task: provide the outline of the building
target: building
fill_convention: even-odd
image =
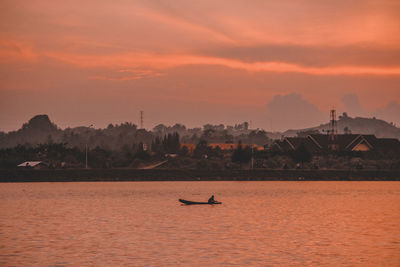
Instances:
[[[195,144],[187,143],[182,143],[181,145],[180,143],[180,148],[181,150],[184,146],[185,147],[187,148],[189,153],[192,154],[196,147],[196,145]]]
[[[378,138],[374,135],[350,134],[339,134],[335,136],[335,150],[340,151],[363,151],[361,152],[369,151],[392,152],[400,153],[400,142],[398,139],[382,138]],[[280,140],[275,141],[269,149],[285,152],[287,151],[296,150],[300,145],[304,145],[310,152],[316,153],[331,150],[331,141],[329,135],[319,134],[312,134],[302,137],[286,137]]]
[[[35,169],[39,169],[48,168],[48,165],[45,163],[41,161],[27,161],[18,165],[19,168],[24,168]]]
[[[207,146],[213,149],[216,149],[218,146],[221,150],[226,151],[232,151],[237,149],[238,148],[238,144],[236,143],[211,143]],[[196,146],[195,144],[185,143],[184,143],[180,145],[181,150],[185,145],[187,148],[189,153],[193,153],[194,149],[195,151]],[[242,145],[243,148],[247,146],[254,149],[254,151],[257,150],[264,150],[264,148],[263,146],[259,146],[255,144],[251,145],[243,144]]]
[[[207,145],[213,149],[216,149],[218,147],[222,150],[233,150],[237,149],[238,145],[239,144],[229,143],[211,143]]]

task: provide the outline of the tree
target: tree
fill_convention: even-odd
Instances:
[[[95,149],[90,150],[89,155],[90,160],[89,161],[91,167],[98,168],[107,168],[110,155],[110,152],[106,150],[99,147],[93,148]]]
[[[144,148],[144,146],[142,142],[140,142],[138,146],[138,149],[136,155],[135,153],[135,158],[137,158],[143,160],[150,160],[151,158],[150,154],[142,148]]]
[[[202,139],[201,139],[198,144],[197,144],[195,149],[193,153],[193,156],[197,158],[201,158],[202,157],[208,153],[208,144],[206,140]]]
[[[172,134],[165,135],[162,141],[162,144],[165,152],[171,154],[175,154],[179,151],[180,147],[180,141],[179,134],[176,132]]]
[[[188,147],[185,145],[179,150],[179,155],[183,156],[187,156],[189,153]]]
[[[252,154],[251,152],[251,148],[248,146],[247,146],[243,148],[242,145],[241,140],[240,142],[239,140],[237,149],[235,150],[234,151],[232,155],[232,162],[237,162],[241,165],[244,163],[248,163],[251,159]]]
[[[151,151],[155,153],[160,156],[161,155],[163,156],[165,153],[165,151],[163,143],[161,138],[157,136],[152,142],[151,147]]]
[[[166,127],[164,124],[160,124],[158,125],[153,128],[153,132],[158,133],[156,134],[161,134],[161,135],[165,133],[166,133],[167,129],[167,125]]]
[[[312,158],[312,154],[311,153],[304,144],[305,143],[303,143],[299,145],[294,152],[293,151],[292,157],[295,162],[303,164],[306,162],[311,162]]]

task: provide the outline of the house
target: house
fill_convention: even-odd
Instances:
[[[374,135],[349,134],[334,135],[335,150],[342,151],[369,151],[373,149],[377,139]],[[312,134],[305,137],[310,140],[321,150],[332,150],[329,145],[332,145],[332,140],[330,139],[331,135],[316,134]]]
[[[238,144],[230,143],[212,143],[207,146],[211,147],[212,149],[216,149],[214,148],[218,147],[222,150],[226,150],[224,151],[230,150],[234,150],[238,148]],[[254,149],[255,150],[264,150],[264,148],[263,146],[259,146],[255,144],[250,145],[246,144],[242,144],[242,146],[243,148],[247,146]]]
[[[358,136],[354,138],[351,142],[346,145],[345,150],[352,151],[369,151],[375,148],[375,146],[377,142],[377,138],[373,135],[358,135]]]
[[[19,168],[23,168],[38,169],[48,168],[48,165],[45,163],[41,161],[27,161],[18,165]]]
[[[287,137],[280,140],[276,140],[269,148],[270,150],[274,150],[284,152],[296,150],[300,145],[304,145],[310,152],[318,152],[322,150],[323,148],[319,143],[318,141],[312,138],[306,137]]]
[[[213,149],[216,149],[218,146],[221,150],[226,151],[232,151],[238,148],[238,144],[230,143],[211,143],[207,146]],[[186,143],[182,143],[180,146],[181,150],[185,145],[187,148],[189,153],[193,153],[194,149],[195,151],[196,145],[194,144]],[[251,145],[242,144],[242,147],[249,146],[255,150],[264,150],[264,148],[263,146],[259,146],[255,144]]]
[[[238,145],[239,144],[229,143],[212,143],[207,146],[211,147],[212,149],[216,149],[218,147],[222,150],[233,150],[237,149]]]
[[[400,142],[398,139],[392,138],[379,138],[378,140],[377,138],[376,149],[377,151],[382,153],[389,154],[394,155],[392,154],[399,156],[400,154]]]
[[[193,153],[194,149],[195,151],[196,146],[195,144],[187,143],[182,143],[181,145],[180,143],[180,148],[181,150],[184,146],[185,147],[189,150],[188,151],[190,154]]]
[[[374,135],[347,134],[334,135],[335,150],[340,151],[359,151],[363,152],[368,151],[379,151],[383,152],[388,151],[400,152],[400,141],[396,139],[382,138],[378,138]],[[312,134],[302,137],[286,137],[280,140],[276,140],[269,149],[285,152],[286,151],[296,150],[300,145],[304,145],[310,152],[320,152],[332,150],[332,142],[330,135],[316,134]]]

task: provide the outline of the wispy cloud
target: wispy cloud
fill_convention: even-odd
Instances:
[[[101,55],[97,56],[60,53],[56,53],[50,52],[45,55],[55,59],[84,68],[105,67],[114,67],[141,68],[146,67],[158,70],[166,69],[188,65],[216,65],[223,66],[234,69],[238,69],[251,72],[298,73],[312,75],[391,75],[400,76],[400,66],[362,66],[354,65],[332,66],[325,66],[319,67],[309,66],[288,62],[265,61],[251,62],[246,62],[239,60],[216,57],[203,56],[199,55],[160,55],[145,53],[132,53],[113,55]]]
[[[30,106],[37,111],[58,110],[63,106],[71,120],[81,121],[81,113],[71,116],[71,107],[60,94],[67,91],[71,103],[78,106],[88,106],[82,95],[90,95],[91,107],[100,114],[106,109],[104,103],[113,100],[109,110],[120,109],[122,115],[130,114],[133,99],[139,105],[151,105],[156,116],[166,115],[165,108],[157,103],[168,103],[174,120],[185,115],[188,122],[206,121],[221,112],[228,114],[224,118],[235,122],[242,114],[236,110],[241,106],[265,108],[265,102],[271,100],[274,95],[295,92],[324,110],[333,105],[340,105],[342,96],[349,93],[357,93],[364,109],[373,110],[395,100],[399,103],[400,61],[400,0],[328,0],[324,1],[306,0],[253,0],[250,5],[247,0],[218,1],[212,0],[193,1],[181,0],[87,0],[51,1],[1,0],[0,49],[1,97],[6,89],[15,92],[14,104],[0,97],[8,107],[2,107],[0,117],[17,119],[16,111],[27,114]],[[391,105],[391,114],[398,114],[398,105]],[[31,95],[16,93],[22,90],[31,91]],[[123,111],[121,103],[126,103],[128,96],[130,100]],[[192,107],[197,105],[198,117]],[[95,97],[85,92],[96,92]],[[105,115],[93,115],[103,119]],[[259,110],[251,115],[262,114]],[[17,102],[25,105],[16,107]],[[259,116],[262,122],[266,116]],[[204,115],[206,109],[209,115]]]
[[[80,53],[61,51],[35,51],[32,44],[10,40],[10,41],[0,41],[0,58],[1,62],[22,61],[36,62],[41,58],[51,58],[61,62],[73,65],[79,68],[108,68],[112,74],[116,68],[124,71],[117,71],[118,75],[93,75],[89,79],[99,79],[120,81],[129,80],[133,80],[164,75],[159,71],[183,66],[194,65],[216,65],[251,72],[284,73],[296,73],[321,76],[350,75],[400,76],[400,65],[395,65],[392,63],[388,65],[377,65],[359,64],[353,65],[348,62],[344,64],[337,63],[333,65],[329,64],[325,66],[322,61],[319,66],[303,64],[300,61],[296,62],[281,60],[253,60],[230,57],[210,56],[203,54],[161,54],[146,52],[107,53],[97,54]],[[125,72],[131,75],[120,75]],[[138,71],[139,70],[146,70],[146,72]]]
[[[279,2],[271,1],[257,1],[252,6],[241,0],[233,1],[228,5],[224,2],[206,0],[195,4],[184,1],[116,1],[111,3],[103,0],[98,0],[96,4],[73,1],[66,3],[55,3],[43,1],[21,5],[21,9],[16,9],[13,1],[7,1],[5,19],[11,26],[7,34],[25,42],[15,42],[10,38],[0,45],[0,56],[2,61],[21,60],[36,61],[40,55],[82,68],[92,68],[105,67],[111,70],[121,68],[136,68],[158,70],[190,65],[217,65],[252,72],[285,73],[299,73],[311,75],[399,75],[400,62],[396,56],[400,41],[400,31],[398,13],[400,6],[396,1],[360,0],[350,1],[328,1],[318,2],[307,0],[295,1],[283,0]],[[274,53],[278,56],[262,56],[263,51],[257,48],[269,50],[275,48]],[[348,46],[355,51],[366,51],[357,57],[347,51]],[[369,50],[363,47],[367,44],[375,49]],[[137,79],[134,75],[123,79]],[[36,51],[33,46],[41,49]],[[384,53],[375,51],[390,51]],[[242,56],[235,55],[242,52]]]
[[[168,12],[164,11],[146,8],[142,8],[135,9],[135,15],[141,17],[157,22],[172,28],[179,32],[180,31],[190,32],[190,35],[196,39],[196,35],[200,34],[202,38],[207,37],[204,39],[214,40],[218,40],[219,42],[231,44],[237,44],[236,40],[227,34],[222,31],[218,30],[217,28],[208,26],[203,24],[194,22],[191,20],[186,18],[180,14],[172,14]]]
[[[116,81],[127,81],[136,80],[153,77],[163,76],[166,74],[159,72],[158,72],[151,70],[141,69],[143,70],[137,69],[123,69],[113,72],[109,72],[105,75],[97,75],[89,76],[89,79],[101,80]]]
[[[33,46],[32,44],[25,42],[18,41],[14,40],[0,40],[0,62],[4,62],[4,63],[16,61],[26,61],[33,62],[37,61],[39,55],[38,53],[34,51]]]

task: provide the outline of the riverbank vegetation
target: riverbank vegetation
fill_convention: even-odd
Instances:
[[[88,168],[99,168],[103,169],[118,168],[142,168],[163,161],[167,162],[157,167],[164,169],[194,169],[217,170],[253,169],[400,169],[400,154],[379,154],[373,151],[361,152],[337,152],[333,151],[321,153],[312,153],[302,146],[295,150],[286,152],[269,150],[257,150],[246,144],[239,143],[235,149],[223,150],[219,147],[212,148],[205,140],[200,140],[192,152],[184,145],[180,144],[178,134],[172,134],[161,138],[155,138],[148,150],[142,142],[124,146],[120,149],[114,150],[98,147],[93,148],[88,150]],[[27,161],[44,161],[49,168],[84,168],[86,158],[85,149],[77,147],[70,147],[64,143],[48,143],[34,146],[24,145],[19,145],[15,147],[0,150],[0,168],[7,169],[17,168],[18,164]]]
[[[251,131],[247,122],[235,126],[213,125],[208,124],[201,128],[188,129],[184,126],[179,124],[172,126],[159,125],[150,130],[138,129],[136,125],[129,123],[114,125],[110,124],[106,129],[94,129],[90,127],[80,127],[62,130],[52,123],[46,115],[40,115],[33,118],[18,131],[9,133],[1,136],[0,157],[0,169],[13,169],[23,162],[32,161],[43,161],[41,168],[60,169],[78,169],[85,168],[87,158],[88,168],[101,169],[128,168],[145,168],[152,166],[162,169],[237,170],[256,169],[307,169],[311,170],[324,169],[342,169],[369,170],[388,169],[393,170],[400,169],[400,149],[391,147],[387,150],[372,149],[368,151],[333,151],[321,149],[317,151],[302,143],[290,150],[277,149],[276,144],[285,145],[283,141],[279,142],[271,139],[265,131],[257,129]]]

